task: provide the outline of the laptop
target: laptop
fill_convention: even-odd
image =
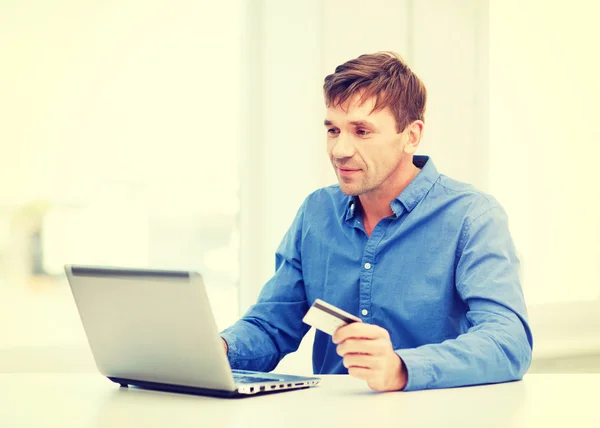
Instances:
[[[201,275],[197,272],[72,265],[65,265],[65,271],[98,371],[112,381],[125,387],[130,385],[148,389],[232,398],[313,387],[319,383],[320,378],[235,370],[231,369],[215,322]]]

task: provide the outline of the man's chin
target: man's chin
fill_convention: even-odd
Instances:
[[[342,182],[339,183],[340,187],[340,190],[345,194],[349,196],[358,196],[363,193],[361,190],[354,186],[350,186]]]

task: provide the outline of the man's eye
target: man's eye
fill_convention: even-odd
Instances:
[[[338,130],[333,128],[331,128],[327,130],[327,133],[330,135],[336,135],[338,134]]]
[[[361,136],[365,136],[369,135],[370,132],[368,130],[362,129],[358,129],[357,128],[356,133]]]

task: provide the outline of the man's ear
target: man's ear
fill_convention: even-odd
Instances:
[[[405,130],[407,137],[407,141],[404,148],[404,152],[410,154],[414,154],[417,149],[422,137],[424,125],[424,122],[420,120],[416,120],[407,125]]]

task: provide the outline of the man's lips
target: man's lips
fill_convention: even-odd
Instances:
[[[339,167],[339,165],[337,168],[338,170],[341,175],[351,175],[362,170],[359,169],[343,167]]]

